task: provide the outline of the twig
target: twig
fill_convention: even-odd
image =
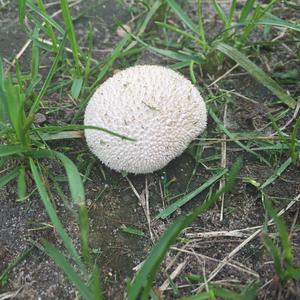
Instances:
[[[283,28],[283,29],[278,36],[272,39],[271,42],[272,42],[276,41],[280,39],[286,35],[287,28]]]
[[[13,60],[9,65],[6,70],[5,72],[6,76],[10,70],[16,63],[19,59],[24,53],[31,43],[31,40],[27,40],[27,42],[25,44],[17,54]]]
[[[215,80],[215,81],[208,85],[208,88],[214,85],[218,82],[223,79],[228,75],[235,69],[240,65],[238,64],[237,64],[234,66],[226,72],[221,76]]]
[[[12,299],[16,297],[17,297],[17,296],[22,289],[24,287],[19,288],[17,291],[11,292],[6,292],[2,294],[0,294],[0,300]]]
[[[272,283],[273,279],[273,278],[269,280],[258,289],[259,291],[263,289],[271,283]]]
[[[212,283],[219,286],[219,285],[228,286],[234,287],[238,285],[239,289],[240,288],[242,287],[240,281],[235,279],[230,279],[232,280],[221,280],[213,281]],[[176,286],[178,289],[189,288],[193,285],[191,284],[181,284],[183,285],[178,285]],[[170,287],[165,290],[167,291],[171,290],[174,288]]]
[[[179,251],[172,259],[168,264],[165,269],[165,273],[166,272],[174,265],[181,254]],[[182,249],[185,249],[186,248],[188,244],[187,244],[183,246]]]
[[[238,238],[244,237],[244,238],[249,236],[249,234],[247,233],[240,232],[236,230],[232,230],[234,231],[218,231],[212,232],[194,233],[186,233],[185,236],[189,238],[206,238],[223,237],[240,237]]]
[[[186,265],[187,264],[187,260],[184,261],[177,266],[175,270],[171,273],[170,278],[172,280],[173,280],[179,275]],[[161,285],[159,289],[162,291],[164,291],[169,287],[170,281],[168,278],[167,281],[166,279],[162,285]]]
[[[145,200],[146,216],[148,224],[149,231],[152,242],[155,242],[155,240],[152,232],[151,225],[150,206],[149,208],[149,192],[148,183],[147,174],[145,177],[145,196],[144,198]]]
[[[206,275],[205,266],[205,260],[202,268],[203,279],[206,291],[207,292],[209,292],[209,289]]]
[[[149,205],[149,194],[147,177],[145,177],[145,189],[141,192],[143,193],[139,194],[129,178],[127,176],[126,178],[131,188],[138,199],[144,211],[148,225],[148,226],[150,237],[153,243],[155,242],[151,227],[151,221]]]
[[[260,234],[263,229],[264,228],[261,228],[257,230],[246,239],[237,247],[226,256],[219,264],[210,274],[207,280],[209,282],[214,278],[215,278],[218,273],[222,270],[225,265],[227,265],[230,260],[245,246],[258,235]],[[286,208],[282,209],[277,215],[280,216],[283,214],[295,204],[300,198],[300,193],[298,196],[294,198],[295,199],[291,201]],[[204,288],[204,284],[201,284],[197,290],[197,292],[199,292]],[[274,223],[273,222],[273,217],[272,219],[268,221],[267,225],[269,226]]]
[[[294,229],[296,225],[299,214],[299,209],[298,209],[295,214],[290,230],[289,236],[289,240],[291,240],[293,233]]]
[[[169,249],[173,250],[188,254],[190,254],[198,257],[203,260],[207,260],[215,262],[220,262],[220,260],[195,252],[196,251],[185,250],[187,249],[181,249],[176,247],[172,247]],[[234,261],[236,262],[231,262],[225,263],[229,266],[234,268],[238,270],[249,274],[257,278],[259,278],[259,274],[255,272],[254,271],[238,262]]]
[[[159,187],[161,199],[162,199],[163,209],[165,209],[165,204],[164,197],[165,199],[164,195],[161,183],[161,180],[159,180]]]
[[[258,104],[262,104],[257,101],[253,99],[239,93],[234,91],[226,91],[227,93],[232,94],[236,96],[242,98],[240,99],[246,100],[252,103],[257,105]]]

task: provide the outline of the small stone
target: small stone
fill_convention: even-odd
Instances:
[[[34,118],[34,122],[38,124],[40,124],[44,123],[47,119],[45,115],[41,113],[36,113]]]

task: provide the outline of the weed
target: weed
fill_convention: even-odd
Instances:
[[[266,228],[262,235],[262,240],[266,248],[270,253],[273,259],[276,275],[279,279],[281,284],[285,286],[289,280],[294,279],[300,278],[300,267],[296,265],[293,259],[292,248],[290,238],[287,227],[282,217],[278,216],[275,210],[272,205],[271,200],[266,197],[265,196],[264,203],[266,211],[270,218],[273,218],[275,224],[279,239],[279,244],[276,243],[269,235]],[[275,278],[272,279],[276,282]]]
[[[171,245],[176,239],[182,230],[191,224],[196,219],[198,215],[204,212],[212,206],[221,195],[229,191],[232,186],[241,167],[241,161],[237,161],[235,165],[233,166],[228,178],[227,184],[220,190],[207,199],[204,203],[200,205],[189,214],[184,217],[181,217],[175,220],[164,233],[152,249],[149,255],[144,262],[142,268],[138,272],[136,276],[128,288],[128,300],[143,299],[148,299],[152,287],[152,283],[160,265],[167,251]]]
[[[279,98],[281,102],[292,108],[296,107],[296,101],[290,96],[271,78],[260,68],[253,63],[242,53],[238,49],[240,44],[244,47],[252,31],[259,25],[266,25],[281,26],[300,30],[300,27],[295,24],[287,22],[273,16],[269,12],[276,1],[272,1],[265,7],[258,4],[254,9],[254,1],[250,0],[246,1],[236,22],[234,16],[236,13],[236,1],[232,1],[228,16],[217,1],[213,1],[213,6],[218,16],[224,24],[223,30],[217,36],[211,40],[207,39],[203,24],[203,2],[198,0],[198,27],[189,17],[175,0],[166,0],[169,6],[175,14],[189,30],[188,32],[166,22],[156,22],[157,25],[167,30],[172,31],[181,36],[182,40],[181,44],[184,50],[178,49],[175,51],[168,49],[163,49],[150,45],[136,36],[132,35],[133,38],[153,52],[180,62],[180,68],[187,66],[194,63],[204,67],[218,64],[222,64],[225,58],[220,56],[220,52],[232,59],[242,67],[252,76],[268,88]],[[198,48],[200,46],[200,51],[193,51]],[[188,45],[187,48],[182,45]]]

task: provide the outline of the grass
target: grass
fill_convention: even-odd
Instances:
[[[31,253],[34,247],[35,246],[30,245],[27,249],[13,260],[5,269],[1,274],[0,277],[0,285],[2,286],[4,286],[8,283],[9,279],[9,275],[15,267],[27,258]]]
[[[272,205],[270,200],[266,197],[264,202],[267,213],[274,221],[278,235],[279,241],[279,245],[269,237],[267,230],[266,229],[262,237],[263,242],[267,249],[271,254],[274,261],[274,267],[276,274],[283,286],[291,279],[296,279],[300,278],[300,269],[295,263],[293,257],[293,253],[292,246],[290,241],[288,229],[283,219],[278,216]]]
[[[90,26],[87,33],[87,47],[77,36],[69,3],[65,0],[59,0],[60,22],[50,13],[47,3],[41,0],[22,0],[18,6],[19,21],[31,42],[31,60],[28,69],[23,68],[22,60],[16,62],[14,73],[6,72],[4,61],[0,58],[0,164],[8,167],[1,173],[0,188],[15,183],[18,201],[29,201],[32,192],[36,191],[63,246],[59,248],[45,239],[32,241],[32,245],[9,264],[0,275],[1,286],[7,284],[9,273],[37,247],[52,259],[75,287],[83,299],[103,299],[104,293],[101,285],[100,270],[90,247],[89,208],[86,204],[85,188],[93,171],[93,163],[87,166],[83,173],[79,162],[70,160],[68,151],[58,151],[51,140],[71,139],[82,137],[81,118],[87,102],[97,87],[116,69],[132,65],[145,49],[165,59],[169,67],[186,74],[205,96],[209,113],[210,123],[205,137],[197,140],[189,150],[195,165],[183,192],[179,194],[173,194],[173,187],[180,183],[172,179],[163,183],[163,193],[168,205],[157,214],[155,220],[169,223],[166,230],[155,242],[143,264],[132,279],[127,281],[127,299],[160,299],[154,289],[157,276],[161,276],[162,264],[166,256],[174,244],[190,243],[189,239],[181,238],[183,232],[208,210],[213,211],[224,196],[234,195],[234,183],[239,186],[243,183],[249,185],[262,201],[266,220],[261,237],[261,245],[273,261],[274,269],[273,282],[279,282],[277,297],[283,294],[283,290],[300,277],[291,236],[284,220],[271,203],[271,187],[280,183],[288,172],[293,172],[299,163],[300,151],[299,133],[300,119],[296,112],[291,118],[293,110],[297,112],[299,92],[296,73],[291,76],[283,65],[275,77],[264,67],[259,59],[265,55],[263,46],[276,47],[274,33],[278,28],[283,29],[291,45],[296,44],[300,26],[295,22],[275,16],[274,8],[282,4],[275,0],[266,4],[253,0],[247,0],[238,8],[238,1],[233,0],[226,11],[220,1],[213,0],[211,8],[215,15],[218,31],[207,29],[205,1],[197,0],[195,4],[197,16],[192,17],[183,1],[168,0],[164,1],[154,0],[143,1],[144,6],[137,3],[130,9],[136,14],[135,27],[119,40],[112,51],[100,61],[93,58],[93,30]],[[259,130],[232,129],[227,123],[225,111],[237,105],[237,100],[231,92],[229,78],[233,62],[238,65],[239,72],[245,72],[270,92],[263,106],[268,108],[264,116],[264,127]],[[264,287],[262,282],[248,283],[237,288],[211,282],[211,277],[198,274],[196,283],[190,283],[189,295],[180,299],[254,299]],[[77,213],[79,229],[80,251],[64,228],[63,221],[53,204],[50,190],[56,190],[62,201],[68,202],[60,186],[58,176],[48,176],[48,168],[44,163],[45,159],[56,163],[64,169],[64,178]],[[35,117],[38,112],[47,110],[46,98],[64,93],[70,95],[75,110],[70,124],[42,125],[36,124]],[[146,230],[135,224],[121,227],[122,232],[133,236],[147,238]],[[253,173],[245,174],[245,169],[252,166],[248,160],[270,171],[267,176]],[[166,272],[169,285],[174,294],[181,296],[181,288],[173,277]],[[243,169],[240,163],[234,164],[229,173],[227,167],[240,153],[245,157]],[[124,139],[135,140],[106,128],[94,128]],[[106,187],[95,196],[93,205],[97,205]],[[233,218],[239,209],[228,205],[225,209],[234,211],[230,214]],[[194,201],[200,195],[207,199],[196,206]],[[245,94],[246,103],[260,103]],[[271,235],[268,222],[271,218],[275,225]],[[299,62],[299,53],[295,50],[293,57],[294,62]],[[198,183],[205,169],[206,181]],[[179,218],[173,218],[180,209],[184,212]],[[28,175],[33,179],[33,186],[28,183]],[[225,160],[225,166],[220,166],[219,159]],[[64,107],[55,107],[53,111],[61,111]],[[186,213],[187,203],[193,209]],[[43,65],[47,57],[46,75]],[[288,4],[290,9],[295,9],[294,5]],[[191,290],[198,290],[195,296]],[[205,284],[205,291],[200,289]]]
[[[164,233],[152,249],[149,255],[146,259],[133,281],[129,286],[128,295],[128,300],[141,299],[148,299],[153,283],[155,276],[158,271],[159,266],[166,254],[172,243],[174,243],[181,231],[187,227],[201,214],[211,207],[219,198],[222,194],[228,192],[233,185],[236,178],[241,167],[241,161],[237,161],[237,163],[233,166],[232,171],[229,175],[227,184],[220,190],[207,199],[206,201],[194,209],[193,212],[183,217],[181,217],[175,220]]]
[[[222,170],[217,174],[208,179],[205,183],[195,190],[186,195],[178,200],[177,200],[157,215],[156,218],[160,218],[164,219],[171,215],[173,213],[179,208],[184,205],[195,197],[209,187],[214,183],[217,181],[227,173],[227,170]]]

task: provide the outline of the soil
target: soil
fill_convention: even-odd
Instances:
[[[172,221],[179,215],[185,214],[206,198],[208,191],[202,193],[165,220],[153,219],[163,208],[183,194],[193,190],[205,182],[211,175],[210,169],[219,169],[220,159],[196,164],[193,154],[193,145],[181,156],[173,161],[164,169],[153,174],[125,177],[107,168],[94,158],[82,140],[75,140],[70,143],[60,142],[51,143],[52,148],[65,152],[79,167],[83,175],[90,169],[85,185],[87,202],[89,207],[91,238],[90,242],[96,262],[101,268],[105,299],[124,299],[126,280],[134,276],[136,267],[144,260],[152,245],[146,217],[140,202],[129,185],[128,178],[140,196],[145,194],[146,181],[149,188],[151,227],[154,241],[158,238]],[[241,178],[252,178],[261,183],[274,173],[274,167],[260,162],[250,154],[243,152],[233,143],[227,143],[227,168],[239,157],[243,157],[243,167],[234,188],[225,196],[224,219],[220,222],[220,202],[207,212],[203,214],[183,233],[165,259],[155,285],[159,288],[172,272],[182,263],[183,267],[174,281],[180,291],[168,284],[164,293],[165,299],[177,299],[198,288],[198,279],[191,280],[191,274],[200,276],[200,282],[212,272],[223,258],[244,241],[245,237],[226,236],[191,238],[190,234],[235,230],[263,225],[266,217],[261,194],[255,187]],[[32,241],[44,238],[61,247],[57,234],[52,227],[36,191],[25,201],[17,202],[16,187],[13,183],[0,190],[0,275],[12,261],[31,247]],[[78,294],[51,259],[34,247],[25,259],[12,270],[5,285],[0,288],[0,299],[78,299]],[[293,281],[281,291],[280,297],[271,256],[262,246],[259,234],[235,255],[230,265],[226,265],[213,281],[222,282],[224,287],[237,289],[257,280],[264,284],[273,278],[273,283],[268,285],[259,292],[258,299],[300,299],[300,281]],[[222,88],[235,91],[256,101],[250,101],[232,94],[233,101],[228,105],[227,126],[232,131],[242,129],[250,133],[256,130],[266,133],[264,127],[268,123],[267,112],[271,109],[268,105],[274,97],[264,88],[244,73],[237,76],[230,76]],[[94,57],[99,60],[112,49],[119,38],[115,33],[117,27],[116,19],[124,21],[131,19],[128,7],[119,1],[101,1],[91,0],[82,2],[74,8],[76,31],[83,41],[89,21],[95,29],[95,40]],[[19,25],[16,6],[10,2],[2,9],[0,0],[0,51],[6,62],[11,61],[26,42],[26,37]],[[264,191],[269,197],[274,197],[277,210],[286,207],[295,196],[300,194],[300,169],[295,164]],[[48,114],[46,109],[40,111],[48,123],[69,122],[74,113],[74,105],[67,99],[58,99],[53,95],[45,100],[45,107],[65,107]],[[79,247],[78,226],[73,207],[68,202],[64,203],[53,190],[53,200],[65,227],[75,245]],[[299,224],[291,237],[295,263],[300,266],[300,247]],[[295,221],[298,225],[299,201],[283,215],[289,229]],[[220,144],[206,144],[201,158],[220,154]],[[135,63],[167,63],[146,51]],[[210,118],[206,137],[221,137]],[[139,229],[145,236],[132,235],[124,231],[124,226]],[[47,162],[49,171],[63,176],[62,170],[53,163]],[[26,63],[30,54],[27,50],[21,59]],[[292,117],[292,112],[280,121],[284,124]],[[68,189],[61,183],[62,190],[68,195]],[[234,74],[243,73],[238,68]]]

